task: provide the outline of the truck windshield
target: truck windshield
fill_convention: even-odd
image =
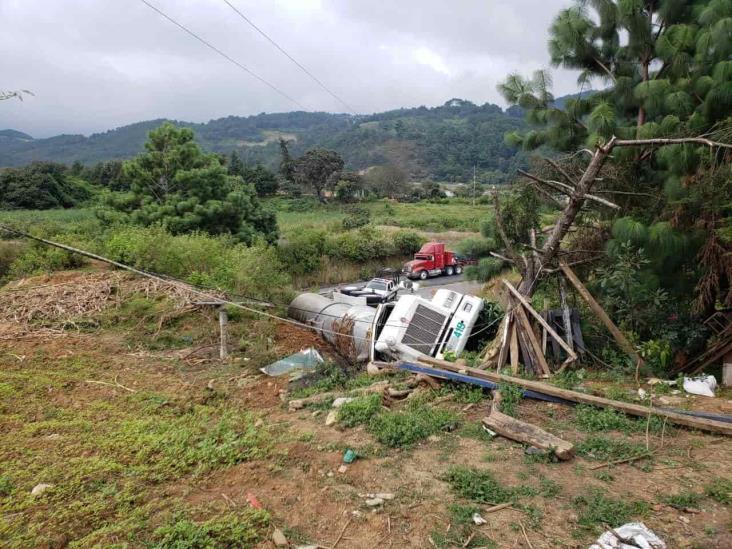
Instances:
[[[423,254],[416,254],[415,257],[415,259],[422,260],[432,260],[432,256],[431,255]]]
[[[377,281],[370,281],[366,286],[366,288],[377,290],[386,290],[387,288],[386,283]]]

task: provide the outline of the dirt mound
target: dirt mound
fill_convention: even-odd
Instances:
[[[173,302],[176,307],[182,307],[199,297],[184,286],[136,276],[128,273],[108,272],[65,272],[52,275],[28,278],[13,282],[0,289],[0,323],[14,324],[26,327],[31,324],[49,327],[61,327],[75,323],[78,319],[96,316],[109,307],[117,307],[133,295],[142,295],[149,298],[164,295]]]

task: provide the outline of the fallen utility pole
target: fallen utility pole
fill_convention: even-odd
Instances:
[[[496,385],[500,383],[510,383],[537,394],[544,396],[550,396],[567,401],[600,407],[614,409],[630,415],[645,417],[655,415],[666,418],[673,423],[691,428],[728,435],[732,435],[732,423],[692,416],[681,412],[617,401],[593,395],[560,388],[546,383],[510,376],[494,372],[459,365],[430,357],[420,359],[427,363],[436,365],[440,369],[470,377],[492,382]]]

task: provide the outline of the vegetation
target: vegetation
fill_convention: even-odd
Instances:
[[[411,402],[404,410],[389,412],[383,412],[375,416],[371,421],[368,428],[378,442],[391,447],[408,447],[432,435],[451,427],[454,428],[457,424],[457,417],[452,412],[432,407],[423,402]]]
[[[89,199],[92,194],[92,189],[86,182],[71,174],[65,165],[60,164],[41,162],[35,162],[23,168],[0,170],[0,210],[23,209],[43,210],[57,208],[70,208],[80,204]]]
[[[171,124],[165,124],[159,128],[150,132],[149,141],[145,144],[146,152],[123,165],[124,176],[130,183],[131,193],[114,193],[107,196],[106,203],[111,211],[101,210],[102,218],[111,222],[126,220],[142,226],[161,225],[175,235],[198,230],[212,234],[230,234],[242,242],[251,243],[259,236],[272,243],[277,237],[275,214],[261,208],[257,201],[253,186],[238,177],[229,175],[217,156],[203,153],[195,141],[191,129],[177,128]]]
[[[343,404],[338,410],[338,421],[346,427],[353,427],[363,424],[367,424],[381,409],[381,395],[376,394],[356,398],[350,402]]]
[[[572,502],[578,513],[578,522],[581,528],[597,533],[602,531],[607,527],[615,528],[636,518],[641,517],[648,513],[650,507],[648,503],[627,498],[621,499],[610,498],[600,489],[591,489],[590,494],[576,497]]]

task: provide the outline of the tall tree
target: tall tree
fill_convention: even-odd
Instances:
[[[262,208],[257,199],[253,184],[244,182],[239,176],[230,176],[216,155],[203,153],[194,140],[193,131],[188,128],[178,128],[168,122],[150,132],[144,153],[124,163],[124,176],[130,182],[131,194],[111,193],[107,204],[129,218],[132,222],[143,225],[161,224],[175,234],[199,230],[212,234],[231,234],[248,244],[260,235],[272,243],[277,237],[276,220],[274,214]]]
[[[408,193],[407,182],[407,175],[405,171],[393,165],[372,166],[365,174],[365,182],[369,189],[379,196],[385,197],[396,198],[404,195]]]
[[[343,160],[337,152],[321,148],[309,150],[295,162],[294,171],[294,180],[304,186],[308,186],[312,188],[321,202],[325,202],[325,198],[324,191],[329,188],[333,188],[337,182],[338,177],[344,166]]]

